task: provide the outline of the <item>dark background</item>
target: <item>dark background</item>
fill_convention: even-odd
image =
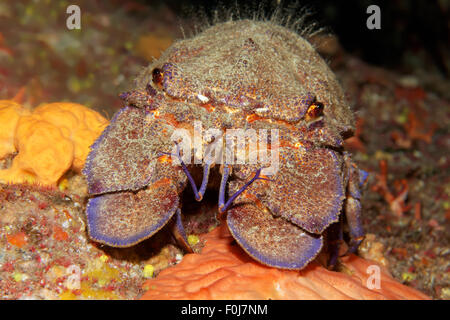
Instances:
[[[342,46],[348,51],[359,56],[364,60],[370,63],[389,68],[399,68],[406,72],[411,71],[415,66],[406,60],[405,53],[416,54],[421,53],[427,63],[431,63],[444,75],[449,76],[449,31],[450,19],[449,10],[450,2],[443,0],[439,1],[419,0],[402,0],[380,1],[367,0],[351,1],[319,0],[281,1],[282,6],[287,7],[296,3],[300,6],[309,6],[315,14],[312,20],[316,21],[338,36]],[[205,0],[196,0],[188,1],[170,0],[161,2],[168,6],[179,15],[189,16],[194,11],[203,9],[207,12],[217,7],[217,1]],[[378,5],[381,10],[381,30],[370,30],[366,28],[366,21],[369,16],[366,12],[367,7],[373,4]],[[237,1],[239,7],[257,8],[261,1]],[[279,2],[265,0],[263,6],[268,13]],[[155,1],[147,0],[139,0],[144,4],[158,5]],[[234,1],[220,3],[228,8]]]

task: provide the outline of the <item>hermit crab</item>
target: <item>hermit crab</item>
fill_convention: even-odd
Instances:
[[[348,251],[353,252],[364,237],[361,221],[360,188],[366,175],[357,168],[343,147],[343,140],[353,132],[353,116],[335,76],[310,43],[293,31],[267,21],[239,20],[218,24],[189,39],[177,41],[138,76],[134,90],[121,94],[126,106],[116,113],[110,124],[92,146],[83,172],[87,179],[90,197],[87,207],[88,233],[93,240],[115,247],[128,247],[149,238],[171,221],[178,239],[190,250],[183,227],[180,195],[190,186],[199,202],[209,190],[218,189],[218,219],[224,221],[238,244],[252,257],[263,264],[279,268],[300,270],[316,257],[326,243],[330,254],[329,265],[335,265],[345,226],[348,231]],[[190,173],[200,167],[202,172],[201,182]]]

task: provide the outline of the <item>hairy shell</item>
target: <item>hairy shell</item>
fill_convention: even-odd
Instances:
[[[87,211],[90,236],[95,240],[114,246],[129,246],[150,237],[175,216],[182,214],[179,196],[189,183],[185,173],[193,164],[185,168],[166,156],[174,151],[173,133],[181,130],[190,136],[201,135],[201,150],[207,150],[214,139],[205,138],[208,129],[214,128],[224,133],[232,129],[253,130],[277,130],[277,144],[272,133],[267,145],[270,152],[278,154],[279,164],[277,170],[268,179],[258,179],[249,186],[245,185],[253,173],[265,165],[260,161],[249,163],[250,151],[246,156],[244,163],[217,163],[232,170],[228,180],[228,197],[245,189],[227,210],[226,221],[231,233],[242,248],[261,263],[280,268],[301,269],[317,256],[324,246],[324,237],[333,240],[329,247],[335,256],[342,237],[342,225],[346,220],[350,227],[351,249],[357,247],[363,236],[360,220],[359,188],[362,176],[342,146],[343,139],[353,132],[353,116],[335,76],[310,43],[289,29],[267,22],[243,20],[231,21],[213,26],[192,38],[175,42],[162,56],[138,76],[135,89],[122,95],[127,105],[116,114],[110,125],[92,147],[84,172],[87,178],[91,196]],[[193,158],[200,152],[192,147]]]

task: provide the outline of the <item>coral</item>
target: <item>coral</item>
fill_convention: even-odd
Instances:
[[[140,262],[133,262],[128,259],[117,259],[106,254],[94,243],[89,242],[86,237],[82,200],[73,200],[57,189],[25,184],[0,184],[0,300],[5,299],[133,299],[142,294],[141,284],[145,280],[144,275],[146,261]]]
[[[233,239],[225,227],[220,227],[201,237],[206,242],[202,252],[186,255],[178,265],[164,270],[154,279],[149,280],[143,285],[147,291],[141,299],[429,299],[426,295],[396,282],[388,273],[385,268],[372,261],[363,259],[353,255],[342,258],[342,272],[329,271],[314,262],[301,271],[281,270],[264,266],[256,262],[246,255],[240,247],[233,244]],[[380,267],[380,289],[369,289],[366,283],[370,282],[368,268],[374,265]]]
[[[0,141],[0,160],[15,152],[19,152],[14,158],[10,167],[0,171],[0,181],[17,183],[28,182],[33,182],[45,185],[55,185],[67,170],[72,169],[77,172],[81,171],[88,153],[90,146],[107,125],[108,121],[98,113],[79,104],[62,102],[45,104],[39,106],[31,113],[20,105],[11,101],[5,100],[0,102],[0,122],[8,121],[4,126],[1,122]]]

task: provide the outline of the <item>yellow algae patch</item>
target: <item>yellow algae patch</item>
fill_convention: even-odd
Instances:
[[[40,105],[31,113],[18,104],[4,99],[0,104],[0,160],[13,152],[18,152],[8,169],[0,170],[0,181],[14,183],[37,183],[45,185],[56,185],[58,181],[66,171],[70,169],[80,172],[83,167],[91,146],[107,125],[108,121],[97,112],[79,104],[62,102],[52,103]]]
[[[74,293],[73,294],[71,290],[66,290],[60,294],[59,297],[62,300],[76,300],[77,298],[77,297]]]
[[[62,191],[66,190],[68,187],[69,183],[68,179],[65,178],[61,180],[58,185],[59,190]]]
[[[120,299],[120,297],[115,293],[113,289],[116,284],[122,282],[125,276],[126,270],[121,268],[114,268],[107,262],[111,259],[106,255],[102,255],[97,258],[89,262],[84,271],[79,283],[79,287],[71,288],[66,285],[66,290],[59,294],[59,298],[63,300],[94,299]]]
[[[27,279],[28,278],[25,274],[18,272],[16,272],[13,274],[13,278],[16,282],[20,282]]]
[[[154,266],[150,264],[146,264],[148,265],[145,265],[143,272],[143,276],[146,278],[152,278],[154,273]]]
[[[86,276],[90,279],[97,282],[98,286],[104,286],[108,285],[112,281],[121,282],[122,280],[121,275],[121,271],[108,265],[104,260],[103,255],[88,265],[86,272]]]
[[[198,236],[191,234],[193,235],[189,235],[187,239],[189,244],[192,246],[196,245],[199,241],[200,240]]]
[[[116,300],[121,298],[116,294],[114,292],[102,289],[93,288],[90,283],[85,282],[81,282],[80,289],[76,290],[66,290],[62,292],[58,297],[62,300],[77,300],[84,299],[105,300]]]
[[[99,289],[93,288],[90,284],[81,282],[81,286],[80,291],[81,292],[81,296],[86,299],[105,300],[107,299],[112,300],[120,299],[120,297],[116,294],[114,292],[103,289]]]
[[[109,259],[108,256],[104,255],[103,255],[99,257],[99,260],[104,263],[106,263],[108,260]]]

